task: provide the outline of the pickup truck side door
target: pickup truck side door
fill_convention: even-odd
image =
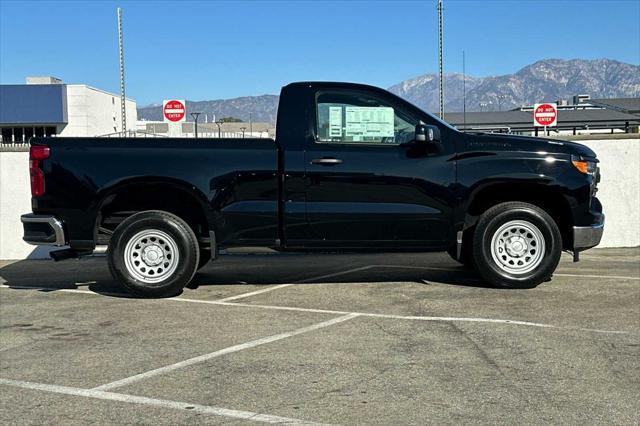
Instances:
[[[416,123],[432,120],[426,124],[440,123],[406,102],[382,90],[342,87],[320,88],[315,92],[311,118],[315,120],[315,127],[306,141],[306,217],[315,237],[307,246],[334,248],[369,248],[414,249],[443,248],[450,238],[455,178],[454,150],[452,141],[444,140],[438,149],[413,141]],[[440,134],[446,140],[447,129],[443,129]]]

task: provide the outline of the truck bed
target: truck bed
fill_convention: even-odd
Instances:
[[[73,247],[91,249],[94,232],[107,217],[99,217],[105,204],[111,202],[115,196],[121,197],[133,193],[139,200],[147,192],[154,197],[174,197],[175,190],[187,193],[205,208],[211,229],[225,229],[217,237],[221,244],[263,244],[277,240],[278,152],[275,140],[269,139],[100,138],[37,138],[32,140],[32,145],[47,145],[50,149],[50,157],[43,162],[46,190],[44,196],[33,199],[33,213],[48,213],[53,210],[67,225],[68,239]],[[135,183],[143,179],[145,183],[143,189]]]

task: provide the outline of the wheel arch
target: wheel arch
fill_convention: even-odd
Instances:
[[[210,208],[204,193],[189,183],[175,179],[159,177],[146,177],[142,178],[133,178],[118,182],[103,189],[96,198],[98,200],[95,205],[96,217],[94,227],[95,237],[98,241],[100,231],[112,231],[125,218],[137,212],[147,210],[161,210],[173,213],[187,222],[197,236],[204,239],[209,238],[209,232],[214,230],[213,213]]]
[[[464,217],[464,229],[466,230],[474,227],[482,214],[493,206],[503,202],[518,201],[532,204],[546,211],[557,224],[561,234],[563,243],[563,248],[567,249],[571,247],[573,219],[570,202],[564,194],[559,186],[550,181],[536,181],[526,180],[516,181],[511,180],[507,181],[492,182],[477,186],[471,193]]]

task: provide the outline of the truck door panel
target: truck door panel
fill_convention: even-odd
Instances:
[[[455,181],[455,171],[450,152],[445,149],[436,154],[429,154],[425,148],[408,142],[413,138],[413,129],[419,120],[401,111],[395,104],[367,93],[333,91],[317,93],[317,134],[308,141],[305,160],[306,168],[306,202],[307,220],[317,239],[311,244],[328,247],[355,247],[424,248],[442,246],[448,235],[451,217],[451,187]],[[382,120],[362,132],[358,130],[355,116]],[[394,108],[394,131],[391,135],[390,108]],[[327,108],[334,116],[327,121]],[[375,132],[381,132],[384,136],[376,137]],[[336,128],[342,124],[341,132]]]

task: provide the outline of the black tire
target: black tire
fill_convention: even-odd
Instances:
[[[112,276],[131,292],[145,297],[164,297],[179,294],[192,278],[196,271],[199,263],[199,249],[196,236],[187,223],[177,216],[164,211],[151,210],[137,213],[125,219],[115,230],[110,241],[108,253],[108,264]],[[161,262],[154,265],[147,264],[142,258],[150,259],[153,254],[153,262]],[[147,242],[136,244],[134,240],[145,241],[144,237],[148,235]],[[138,266],[133,265],[138,258]],[[129,250],[126,248],[130,241]],[[163,235],[167,241],[163,240]]]
[[[497,287],[519,289],[532,288],[550,279],[559,262],[562,249],[561,235],[556,223],[545,211],[534,205],[522,202],[507,202],[496,205],[483,213],[477,224],[473,239],[473,261],[476,269],[486,281]],[[508,252],[506,241],[516,241],[518,238],[526,243],[510,244]],[[493,237],[496,236],[496,250],[492,252]],[[533,233],[527,230],[528,225],[533,225]],[[537,239],[544,240],[544,250],[541,244]],[[519,269],[523,272],[514,273],[513,269]],[[519,252],[513,251],[514,246]],[[536,239],[536,229],[538,234]]]

